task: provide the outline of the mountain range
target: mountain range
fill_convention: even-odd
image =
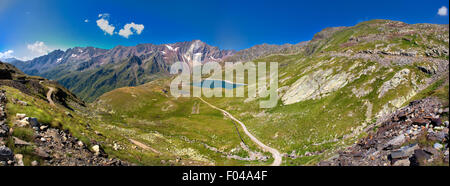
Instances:
[[[170,65],[178,61],[185,62],[192,65],[196,59],[200,62],[211,61],[219,61],[226,57],[234,54],[234,51],[228,50],[222,50],[195,39],[194,41],[160,45],[146,44],[142,44],[130,47],[118,46],[108,50],[91,47],[79,47],[71,48],[65,51],[57,50],[45,55],[26,62],[18,61],[10,62],[28,74],[40,76],[55,80],[65,86],[85,100],[91,101],[102,94],[113,89],[126,86],[136,86],[164,76],[168,75]]]
[[[12,59],[6,61],[16,66],[28,74],[40,76],[58,81],[60,83],[87,101],[92,101],[104,93],[119,87],[140,85],[158,78],[169,75],[170,65],[176,62],[184,62],[191,66],[197,61],[201,63],[214,61],[219,62],[227,61],[231,62],[242,61],[248,61],[271,54],[278,53],[290,54],[299,52],[305,46],[307,42],[302,42],[298,44],[273,45],[265,44],[259,45],[237,52],[233,50],[221,50],[217,47],[211,46],[199,40],[194,40],[187,42],[181,42],[170,44],[155,45],[151,44],[140,44],[136,46],[124,47],[126,46],[117,46],[111,49],[103,49],[91,47],[78,47],[67,49],[66,51],[56,50],[48,54],[29,61],[23,61]]]

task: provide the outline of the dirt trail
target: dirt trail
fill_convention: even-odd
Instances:
[[[138,141],[134,140],[130,138],[129,140],[134,144],[145,150],[150,150],[156,153],[160,154],[160,152],[150,147],[149,147],[146,145]]]
[[[55,105],[51,97],[53,92],[55,89],[53,87],[49,87],[48,86],[49,90],[47,93],[47,99],[51,105]]]
[[[245,134],[254,142],[264,151],[269,152],[271,153],[274,159],[274,162],[270,165],[275,166],[279,166],[282,162],[282,157],[279,151],[264,144],[255,137],[249,132],[244,124],[229,113],[228,112],[213,105],[207,102],[201,98],[199,97],[200,100],[211,107],[222,112],[226,116],[240,124],[243,129]]]

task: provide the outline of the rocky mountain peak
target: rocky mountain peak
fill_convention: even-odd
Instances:
[[[139,44],[135,46],[125,46],[119,45],[111,49],[103,49],[92,47],[76,47],[67,49],[66,51],[58,50],[53,51],[46,55],[24,62],[18,62],[12,63],[27,74],[40,76],[51,79],[57,80],[70,89],[75,86],[73,82],[84,82],[79,75],[81,73],[89,73],[86,77],[93,75],[95,81],[87,81],[93,83],[97,80],[107,81],[102,77],[106,73],[111,73],[114,78],[105,84],[117,84],[117,86],[132,86],[141,84],[149,81],[155,78],[154,74],[159,73],[164,76],[168,75],[168,70],[171,64],[178,62],[184,62],[192,66],[195,61],[201,63],[213,61],[221,61],[226,57],[232,56],[235,52],[232,50],[222,50],[215,46],[211,46],[200,40],[187,41],[168,44]],[[91,83],[81,87],[92,87]],[[99,91],[96,96],[101,95],[104,91]],[[134,68],[136,63],[140,68]],[[114,89],[115,85],[106,91]],[[130,81],[129,76],[135,77]],[[78,91],[74,90],[78,94],[83,88]]]
[[[235,54],[224,59],[224,61],[229,62],[245,61],[250,61],[254,59],[266,56],[272,54],[287,54],[300,53],[304,48],[304,47],[308,41],[304,41],[297,44],[291,44],[287,43],[282,45],[270,44],[265,43],[258,45],[253,46],[253,47],[236,52]]]
[[[311,41],[314,41],[312,42],[319,40],[331,37],[334,32],[335,34],[335,32],[346,28],[348,27],[342,26],[340,27],[328,27],[322,30],[314,35]]]

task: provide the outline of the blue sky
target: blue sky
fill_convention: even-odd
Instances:
[[[448,24],[449,20],[448,13],[449,2],[445,0],[396,0],[366,1],[357,0],[327,1],[271,0],[273,1],[255,0],[149,0],[145,1],[131,0],[122,1],[108,0],[62,0],[0,0],[0,57],[11,56],[24,59],[35,57],[56,49],[65,49],[77,46],[92,46],[102,48],[112,48],[117,45],[131,46],[141,43],[152,43],[156,44],[169,43],[199,39],[211,45],[226,49],[245,49],[257,44],[267,43],[272,44],[297,43],[303,41],[310,40],[314,34],[327,27],[338,26],[351,26],[363,21],[374,19],[388,19],[402,21],[408,23],[427,23]]]

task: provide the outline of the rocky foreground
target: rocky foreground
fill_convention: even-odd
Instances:
[[[395,112],[379,126],[374,126],[370,129],[368,136],[360,140],[356,144],[338,152],[338,154],[325,161],[320,162],[319,165],[324,166],[413,166],[436,165],[444,165],[449,166],[449,151],[448,147],[449,135],[449,121],[443,121],[443,115],[448,117],[449,109],[442,109],[439,100],[428,98],[412,102],[407,106]]]
[[[14,153],[14,147],[20,147],[27,146],[32,150],[34,155],[38,157],[39,161],[35,160],[31,162],[32,166],[44,165],[45,166],[113,166],[130,165],[129,163],[113,158],[108,158],[108,156],[97,142],[91,140],[91,146],[90,148],[81,141],[71,135],[68,131],[64,131],[57,128],[53,128],[38,122],[37,118],[28,117],[24,114],[18,114],[14,117],[8,116],[13,124],[14,125],[11,129],[7,123],[7,116],[5,111],[7,98],[4,90],[0,90],[0,166],[24,166],[23,154],[18,153]],[[27,141],[11,135],[15,128],[32,128],[34,132],[34,139],[31,141]],[[14,104],[26,104],[28,103],[18,100],[12,100]]]

